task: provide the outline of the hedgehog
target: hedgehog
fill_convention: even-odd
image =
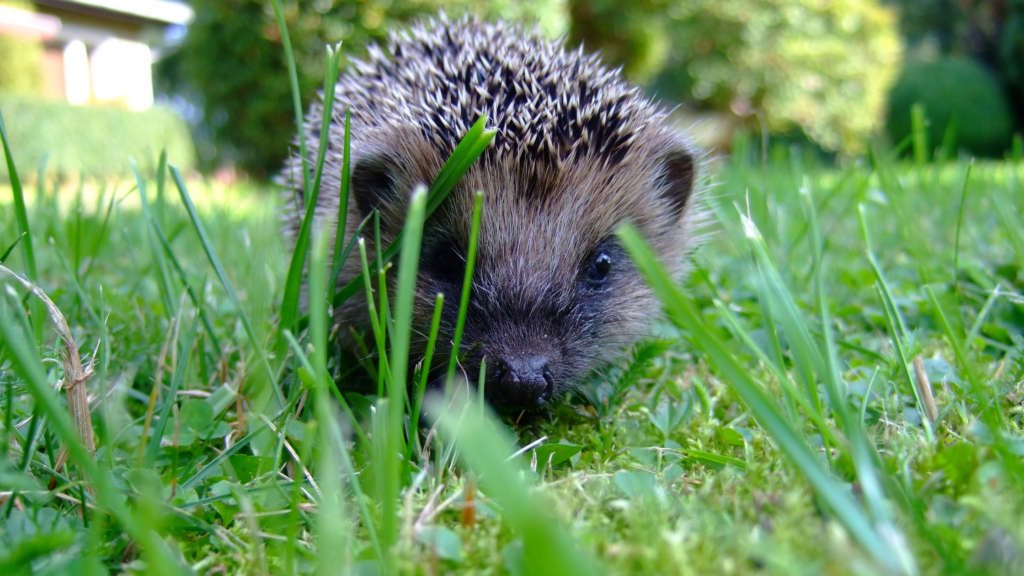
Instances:
[[[371,45],[364,60],[352,60],[337,82],[315,222],[334,235],[338,211],[346,110],[350,111],[351,174],[346,239],[357,233],[357,225],[377,210],[382,244],[388,246],[401,230],[413,188],[432,182],[461,138],[481,115],[495,133],[494,139],[427,222],[424,231],[414,306],[411,362],[422,358],[437,293],[445,294],[434,366],[447,365],[464,274],[475,193],[482,191],[484,199],[477,252],[459,361],[469,375],[486,361],[485,395],[498,411],[531,411],[581,384],[591,372],[620,357],[649,330],[661,307],[613,232],[626,221],[638,228],[675,278],[684,277],[702,213],[698,183],[702,157],[661,106],[581,47],[571,50],[521,26],[466,17],[450,19],[442,15],[391,34],[385,47]],[[304,213],[300,156],[294,151],[280,174],[285,187],[284,233],[293,243]],[[354,297],[334,311],[334,322],[346,333],[370,324],[365,297]],[[313,103],[300,138],[306,139],[310,167],[321,135],[322,102]],[[359,258],[350,256],[335,281],[342,286],[360,274]]]

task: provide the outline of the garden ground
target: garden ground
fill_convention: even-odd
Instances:
[[[407,573],[778,573],[1022,573],[1024,551],[1024,161],[901,164],[879,156],[837,168],[820,166],[813,157],[777,147],[763,157],[741,146],[713,175],[710,234],[685,285],[666,284],[627,229],[621,237],[668,306],[667,320],[624,361],[601,371],[547,418],[510,428],[457,407],[437,409],[441,423],[422,444],[411,426],[391,428],[390,407],[376,398],[338,392],[325,383],[342,369],[326,356],[322,321],[292,335],[276,331],[289,258],[278,234],[278,196],[264,186],[219,187],[184,181],[198,205],[193,214],[159,162],[143,163],[140,179],[103,182],[43,179],[24,190],[25,222],[9,185],[0,192],[0,252],[6,266],[39,285],[63,313],[92,375],[87,383],[97,443],[94,456],[77,441],[56,383],[64,376],[58,339],[37,301],[6,274],[0,321],[0,398],[4,455],[0,462],[0,565],[4,573],[282,573],[402,572]],[[60,446],[72,446],[65,464]]]

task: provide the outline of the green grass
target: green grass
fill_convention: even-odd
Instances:
[[[511,428],[497,421],[473,394],[423,399],[425,359],[409,358],[410,314],[422,226],[492,137],[479,120],[432,184],[413,196],[406,230],[394,244],[367,254],[363,243],[326,237],[309,219],[290,254],[280,241],[277,195],[267,187],[218,188],[183,178],[170,158],[140,159],[123,181],[36,182],[34,195],[14,176],[0,197],[0,251],[4,265],[36,282],[62,310],[94,374],[88,381],[97,450],[90,454],[59,391],[62,348],[36,299],[0,270],[0,441],[0,570],[4,573],[415,573],[468,572],[528,574],[657,573],[1021,573],[1024,560],[1024,161],[927,163],[919,152],[913,164],[896,163],[880,152],[845,167],[822,166],[797,151],[775,148],[760,159],[740,140],[731,159],[717,168],[710,201],[714,235],[695,253],[695,270],[681,287],[669,280],[636,231],[625,225],[618,235],[665,306],[665,319],[623,360],[602,369],[544,419]],[[362,289],[369,297],[377,364],[357,367],[334,355],[329,310]],[[338,291],[327,279],[343,246],[360,253],[364,274]],[[378,395],[360,395],[336,387],[364,368],[378,379]],[[304,174],[307,199],[321,177],[323,145]],[[310,269],[307,317],[298,305],[303,269]],[[459,302],[460,326],[470,292],[464,286]],[[168,174],[180,201],[164,198]],[[398,264],[394,293],[381,289]],[[434,426],[418,429],[421,408]],[[8,164],[19,155],[3,141]]]
[[[210,189],[171,173],[183,199],[178,205],[138,201],[157,181],[155,173],[105,186],[23,188],[24,222],[8,186],[0,197],[0,238],[9,268],[26,272],[25,252],[14,244],[26,226],[34,242],[37,280],[67,317],[84,355],[97,358],[89,385],[98,451],[85,452],[54,384],[60,377],[57,341],[45,320],[38,340],[25,313],[33,300],[4,277],[0,408],[4,413],[0,561],[6,572],[64,573],[99,566],[148,572],[333,573],[340,567],[419,573],[458,571],[533,573],[859,572],[1016,573],[1024,556],[1024,439],[1021,435],[1024,392],[1024,256],[1021,252],[1024,165],[1018,161],[903,165],[884,160],[842,169],[820,167],[784,150],[765,166],[748,158],[742,152],[719,169],[712,201],[715,233],[696,255],[696,269],[682,287],[665,280],[629,229],[622,232],[641,269],[670,306],[654,337],[586,383],[586,398],[570,398],[544,420],[511,429],[481,418],[478,404],[425,408],[443,424],[424,446],[408,424],[404,382],[419,382],[398,353],[388,358],[384,399],[339,392],[332,382],[342,367],[328,354],[326,312],[332,294],[323,277],[313,277],[309,329],[292,335],[286,355],[276,352],[276,331],[288,260],[278,234],[274,194],[258,188]],[[393,350],[407,331],[407,287],[375,308]],[[910,360],[922,357],[939,412],[935,423],[925,417]],[[312,271],[328,270],[329,239],[312,234]],[[70,464],[57,468],[57,452],[68,445]],[[411,233],[401,254],[415,254],[417,234]]]

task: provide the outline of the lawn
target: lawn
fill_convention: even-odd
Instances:
[[[544,418],[516,425],[489,417],[474,401],[427,402],[429,428],[410,426],[403,403],[405,387],[388,383],[388,399],[338,391],[351,369],[329,354],[322,299],[313,298],[310,321],[279,331],[290,257],[278,232],[279,197],[269,185],[220,186],[176,178],[155,159],[106,182],[28,178],[35,167],[19,166],[24,187],[0,186],[0,253],[5,265],[45,292],[67,320],[82,363],[93,370],[86,383],[95,433],[95,453],[79,439],[61,390],[63,346],[44,308],[10,275],[0,271],[0,403],[4,451],[0,470],[0,573],[150,573],[682,573],[1023,573],[1024,559],[1024,160],[900,162],[881,154],[835,166],[794,148],[772,147],[763,156],[742,144],[714,167],[706,197],[713,216],[690,277],[681,287],[668,282],[628,228],[620,237],[666,304],[666,315],[624,361],[601,370]],[[391,343],[401,349],[403,297],[393,301]],[[390,354],[391,376],[403,383],[401,354]],[[415,254],[415,234],[406,234],[402,255]],[[324,259],[323,243],[314,241],[313,262]],[[312,279],[312,294],[326,291],[320,277]]]

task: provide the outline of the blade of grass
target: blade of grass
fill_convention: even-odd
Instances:
[[[1008,295],[1002,291],[1000,284],[996,284],[982,306],[970,328],[967,332],[966,341],[969,347],[973,343],[979,341],[979,334],[994,306],[1000,296]]]
[[[5,264],[7,259],[13,251],[21,241],[23,239],[27,237],[27,235],[25,232],[21,232],[14,240],[4,251],[0,256],[0,264]]]
[[[392,323],[387,280],[387,276],[391,268],[391,262],[385,265],[382,259],[380,247],[382,243],[380,225],[379,211],[373,211],[374,234],[373,243],[376,260],[375,267],[377,284],[377,308],[378,314],[377,323],[381,330],[380,335],[380,342],[386,343],[394,328]],[[383,380],[378,381],[378,396],[382,397],[390,389],[391,381],[387,350],[378,347],[378,367],[377,371],[378,377],[384,376]]]
[[[301,287],[317,205],[324,163],[329,142],[335,89],[338,72],[340,52],[337,48],[328,46],[324,82],[323,108],[321,118],[320,136],[316,158],[314,179],[311,186],[308,180],[308,171],[306,167],[305,149],[302,150],[305,194],[303,198],[305,213],[293,249],[285,282],[285,288],[280,315],[279,329],[292,329],[298,317]],[[274,6],[286,45],[286,52],[291,72],[294,67],[285,25],[278,1],[274,0]],[[296,115],[300,142],[305,142],[306,136],[302,129],[301,110]],[[283,348],[285,342],[279,336],[279,346]],[[298,95],[296,87],[295,98],[298,107]]]
[[[785,364],[780,360],[769,357],[755,341],[749,332],[742,325],[734,313],[722,301],[715,299],[715,306],[729,327],[732,334],[736,336],[756,358],[770,370],[788,398],[792,398],[812,421],[820,432],[826,434],[831,445],[837,445],[838,441],[824,420],[819,419],[820,413],[810,405],[805,395],[800,394],[791,378],[784,369]],[[788,412],[792,415],[792,411]]]
[[[866,219],[866,213],[862,204],[858,209],[862,236],[865,242],[867,257],[875,278],[877,287],[882,301],[894,346],[898,355],[907,386],[914,395],[917,408],[921,417],[922,426],[930,443],[935,441],[934,431],[930,422],[924,416],[926,412],[910,368],[910,360],[904,343],[908,334],[905,323],[897,306],[891,290],[879,264],[874,254]]]
[[[341,180],[339,191],[339,204],[335,227],[335,241],[332,253],[333,260],[331,268],[331,273],[328,279],[330,287],[330,297],[329,302],[333,302],[337,288],[337,280],[350,249],[342,251],[347,228],[348,202],[351,176],[350,163],[351,111],[346,109],[345,117]],[[350,239],[347,245],[352,246],[352,242]]]
[[[475,265],[480,222],[482,210],[483,194],[479,191],[475,194],[469,243],[467,251],[466,264],[460,297],[458,312],[447,372],[445,387],[449,387],[454,377],[468,308],[469,300]]]
[[[957,301],[957,310],[960,310],[959,302],[960,300],[959,270],[961,235],[966,207],[968,188],[968,184],[974,163],[973,158],[967,165],[962,183],[954,241],[953,278],[953,286]],[[964,323],[961,315],[960,322]]]
[[[167,269],[167,264],[164,253],[160,249],[151,226],[146,226],[146,237],[153,263],[157,271],[159,291],[164,304],[167,317],[171,319],[176,313],[176,309]],[[148,203],[145,181],[141,175],[134,159],[130,159],[130,165],[136,181],[136,186],[139,196],[144,222],[153,222],[153,217]]]
[[[593,575],[603,573],[599,565],[551,514],[552,506],[544,495],[532,491],[526,478],[527,474],[518,459],[509,459],[508,455],[515,453],[515,443],[494,417],[489,415],[485,406],[466,401],[456,403],[454,408],[447,408],[436,399],[428,402],[428,412],[437,419],[441,433],[457,446],[460,457],[471,470],[485,492],[500,505],[503,517],[523,539],[524,574],[561,576],[568,575]],[[457,401],[468,396],[454,396]]]
[[[388,395],[388,424],[384,450],[386,468],[379,471],[388,488],[381,502],[382,510],[382,544],[386,551],[397,543],[399,527],[398,511],[400,479],[407,460],[399,460],[398,454],[405,454],[405,438],[403,423],[406,408],[407,374],[413,309],[422,235],[425,218],[426,188],[421,187],[413,192],[405,223],[399,260],[395,303],[394,328],[391,333],[390,372]]]
[[[195,341],[197,329],[197,323],[193,320],[181,340],[175,344],[179,347],[177,364],[169,387],[163,397],[157,418],[153,426],[151,436],[147,441],[143,462],[144,467],[152,467],[161,449],[161,444],[171,413],[172,406],[177,402],[177,394],[186,380],[191,366],[192,350]],[[154,386],[160,386],[160,382],[154,382]]]
[[[253,350],[257,355],[266,373],[267,380],[279,405],[284,403],[284,398],[277,384],[277,379],[268,361],[265,349],[257,339],[247,315],[227,275],[216,254],[204,228],[178,169],[172,165],[170,171],[183,203],[209,262],[213,268],[230,300],[237,311]]]
[[[215,356],[219,356],[221,352],[221,345],[211,324],[205,309],[188,279],[186,274],[179,261],[172,249],[158,221],[152,220],[151,224],[165,254],[175,270],[188,295],[191,302],[198,312],[200,319],[207,334],[210,338],[214,348]]]
[[[23,192],[20,180],[13,158],[2,114],[0,112],[0,139],[3,145],[6,164],[14,201],[15,217],[21,232],[25,236],[22,246],[28,280],[38,281],[38,274]]]
[[[786,334],[789,340],[788,345],[805,398],[804,404],[810,407],[813,412],[812,420],[824,423],[824,411],[814,374],[821,374],[820,356],[816,350],[806,324],[800,321],[800,316],[792,299],[781,296],[788,293],[788,289],[772,264],[763,240],[757,232],[755,224],[749,216],[741,214],[745,232],[753,253],[760,279],[760,300],[764,305],[767,315],[771,320],[769,325],[773,333],[777,331]],[[776,361],[782,363],[781,354],[776,353]],[[773,335],[773,341],[778,346],[777,337]]]
[[[370,281],[369,268],[364,240],[360,237],[358,244],[361,263],[363,272],[360,276],[363,281],[371,328],[374,339],[379,361],[381,365],[378,369],[378,386],[377,393],[378,397],[383,397],[385,392],[385,384],[388,380],[387,365],[382,359],[386,358],[387,353],[383,330],[380,324],[380,317],[377,312],[372,285]]]
[[[33,408],[28,430],[21,443],[21,460],[17,469],[23,472],[27,473],[33,457],[36,452],[40,437],[45,429],[46,417],[41,411],[40,407],[37,403]],[[14,293],[8,293],[9,303],[12,309],[20,311],[14,317],[19,329],[27,336],[31,335],[32,328],[21,306],[20,301]],[[12,434],[17,437],[16,427],[12,425],[14,394],[8,393],[6,397],[7,401],[7,411],[4,434],[8,437]],[[5,519],[10,517],[11,512],[17,499],[17,491],[12,491],[11,496],[7,498],[4,504],[2,514]],[[0,347],[0,358],[4,358],[5,348]],[[50,454],[51,466],[53,459],[52,452]],[[0,307],[4,307],[5,303],[0,303]],[[0,295],[1,300],[4,295]]]
[[[168,162],[166,149],[162,148],[158,160],[156,175],[156,209],[157,221],[161,223],[165,222],[164,217],[166,214],[166,180],[167,166]]]
[[[366,447],[370,446],[370,441],[362,428],[358,425],[358,421],[337,385],[328,387],[336,401],[345,413],[349,420],[362,446]],[[289,347],[299,363],[299,369],[304,371],[309,375],[311,382],[316,383],[312,379],[315,371],[311,363],[303,352],[301,346],[290,331],[285,331],[285,336],[288,342]],[[300,379],[305,377],[300,371]]]
[[[303,134],[304,125],[296,62],[285,17],[279,0],[270,0],[275,15],[284,50],[287,67],[297,134]],[[307,155],[305,138],[300,137],[299,142],[303,181],[304,198],[308,198],[312,190],[309,178],[309,171],[307,165]]]
[[[435,300],[435,304],[425,350],[420,369],[420,377],[416,387],[409,425],[414,429],[419,425],[422,403],[428,379],[439,330],[444,301],[444,293],[437,293]],[[419,435],[413,433],[417,455],[420,451]]]
[[[21,182],[15,165],[2,114],[0,112],[0,137],[4,150],[4,155],[8,171],[8,177],[14,201],[15,216],[20,230],[24,237],[22,244],[22,251],[28,279],[36,283],[39,279],[32,239]],[[39,303],[34,301],[29,304],[31,313],[29,319],[32,325],[34,335],[37,341],[42,340],[43,322],[43,306]]]
[[[70,266],[63,255],[58,251],[55,252],[62,269],[68,277],[73,290],[86,314],[99,329],[103,331],[103,323],[100,318],[88,295],[83,288],[80,280],[76,278]],[[107,338],[101,338],[101,342],[105,342]]]
[[[67,235],[70,241],[71,255],[73,264],[72,271],[75,279],[80,281],[78,274],[81,268],[81,258],[83,253],[82,246],[82,232],[83,196],[85,185],[85,175],[80,172],[78,184],[75,191],[74,202],[72,210],[73,218],[64,225],[70,229]]]
[[[44,152],[37,169],[37,174],[35,208],[37,213],[41,213],[42,204],[46,197],[46,171],[49,159],[49,152]]]
[[[112,189],[99,230],[94,237],[90,250],[90,257],[86,264],[85,268],[82,272],[81,277],[84,283],[91,270],[101,247],[107,244],[110,218],[116,202],[117,195]]]
[[[346,573],[351,560],[350,543],[350,524],[347,519],[341,481],[342,475],[339,454],[345,448],[336,414],[331,402],[330,387],[335,386],[328,373],[327,360],[329,355],[327,340],[327,301],[329,294],[325,277],[327,264],[326,251],[328,236],[314,234],[313,251],[310,268],[309,305],[311,318],[310,331],[313,346],[312,355],[313,373],[315,377],[315,408],[321,445],[319,467],[322,491],[318,509],[316,526],[318,573],[327,574]]]
[[[926,293],[928,294],[929,300],[943,330],[953,350],[954,356],[964,375],[970,386],[976,386],[977,382],[972,367],[969,363],[964,346],[960,339],[956,337],[953,329],[931,286],[925,286]]]

